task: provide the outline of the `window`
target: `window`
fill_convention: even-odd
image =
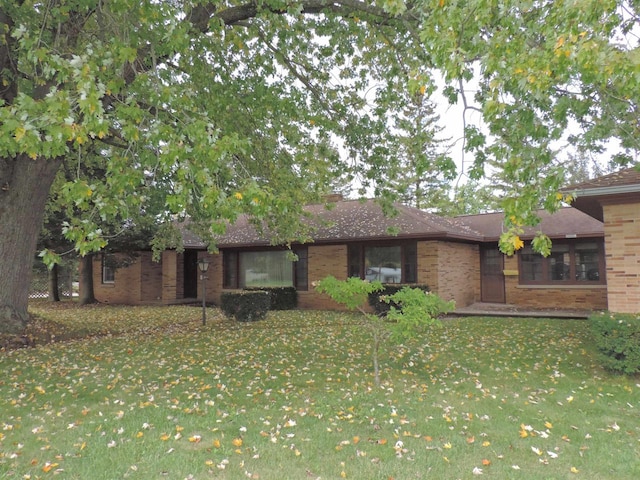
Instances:
[[[108,255],[104,254],[102,257],[102,284],[113,284],[115,281],[115,260],[112,255]]]
[[[223,288],[269,287],[289,287],[294,286],[299,290],[308,290],[307,259],[307,247],[300,247],[293,252],[299,257],[295,262],[291,260],[290,252],[285,250],[242,251],[242,252],[227,251],[223,252]]]
[[[297,256],[298,260],[294,263],[295,285],[296,290],[304,291],[308,291],[308,251],[307,247],[300,247],[293,250]]]
[[[570,243],[553,243],[551,254],[546,258],[534,252],[530,245],[526,246],[519,255],[520,273],[520,284],[567,284],[604,283],[602,246],[601,242],[593,241],[577,241]]]
[[[262,252],[241,252],[239,259],[239,280],[242,287],[272,287],[293,286],[293,275],[291,262],[287,257],[287,251],[264,251]]]
[[[238,288],[238,278],[237,274],[238,270],[237,264],[238,262],[238,253],[231,251],[225,251],[223,255],[223,288]]]
[[[355,244],[348,246],[348,276],[357,277],[373,281],[377,280],[383,283],[417,283],[417,246],[415,242],[405,244],[368,246],[368,245]]]

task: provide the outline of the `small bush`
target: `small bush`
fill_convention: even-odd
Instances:
[[[270,310],[292,310],[297,308],[297,304],[298,298],[296,289],[293,287],[258,287],[254,288],[248,288],[247,291],[265,291],[270,293]]]
[[[626,314],[598,313],[593,315],[589,318],[603,367],[611,371],[628,374],[635,374],[640,373],[640,315]]]
[[[243,291],[239,292],[226,292],[221,295],[221,309],[226,316],[230,318],[234,318],[238,321],[243,322],[248,322],[261,320],[265,318],[269,309],[270,301],[270,293],[266,291]]]
[[[368,303],[374,310],[377,315],[386,316],[392,307],[399,308],[399,306],[393,302],[384,301],[384,300],[400,291],[405,287],[416,288],[425,292],[431,291],[427,285],[416,285],[394,284],[385,284],[383,290],[372,292],[368,297]]]

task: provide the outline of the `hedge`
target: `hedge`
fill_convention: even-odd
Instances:
[[[261,320],[265,318],[271,302],[270,293],[266,291],[246,291],[226,292],[222,294],[220,308],[227,317],[234,318],[238,321],[243,322],[248,322]]]
[[[628,374],[635,374],[640,373],[640,315],[612,313],[605,313],[592,314],[589,319],[597,348],[599,352],[602,366],[611,371]]]
[[[297,308],[298,298],[297,290],[293,287],[255,287],[253,288],[247,288],[246,291],[267,291],[270,295],[270,310],[292,310]]]

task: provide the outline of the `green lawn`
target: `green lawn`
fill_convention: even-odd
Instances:
[[[81,309],[70,304],[49,310],[44,303],[31,309],[41,317],[36,328],[53,328],[60,343],[0,353],[0,478],[130,479],[334,479],[458,479],[483,477],[503,479],[640,479],[640,379],[610,375],[598,368],[586,321],[495,318],[467,318],[446,320],[443,327],[403,345],[384,349],[382,361],[382,388],[374,388],[368,340],[356,317],[324,312],[272,312],[265,321],[252,324],[231,323],[210,308],[207,327],[201,326],[201,310],[193,307],[96,307]],[[89,338],[70,339],[79,331]]]

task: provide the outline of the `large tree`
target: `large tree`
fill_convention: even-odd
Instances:
[[[380,0],[376,2],[353,0],[176,1],[172,0],[3,0],[0,9],[0,330],[19,330],[27,320],[27,293],[31,262],[49,189],[64,158],[83,164],[89,153],[105,159],[105,177],[92,183],[78,176],[63,189],[69,203],[98,213],[94,221],[81,216],[64,230],[82,256],[104,243],[98,222],[143,207],[147,189],[162,181],[166,188],[165,211],[207,220],[214,234],[243,211],[265,220],[280,233],[273,241],[286,241],[304,234],[297,220],[300,207],[339,175],[357,176],[364,184],[384,193],[381,174],[394,154],[387,119],[394,106],[386,92],[393,88],[415,89],[415,78],[430,92],[435,82],[429,73],[438,68],[445,95],[481,112],[487,130],[467,128],[468,146],[479,170],[490,159],[511,179],[512,192],[506,192],[507,221],[515,226],[536,221],[530,213],[541,201],[550,209],[557,207],[559,175],[538,175],[550,164],[556,142],[567,141],[592,149],[614,136],[625,154],[638,149],[639,50],[633,32],[638,23],[638,1],[567,0],[563,1],[455,0]],[[478,91],[467,99],[469,84]],[[339,137],[342,154],[333,145]]]

